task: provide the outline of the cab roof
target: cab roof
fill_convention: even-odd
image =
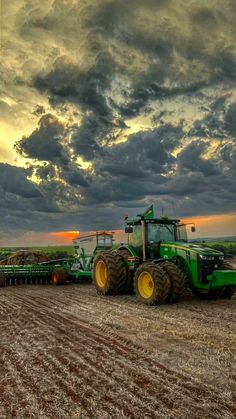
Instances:
[[[143,221],[146,223],[144,224],[164,224],[175,225],[181,222],[180,221],[179,219],[157,218],[150,219],[146,218],[140,217],[138,218],[130,219],[126,220],[126,224],[129,225],[140,225],[142,220]]]

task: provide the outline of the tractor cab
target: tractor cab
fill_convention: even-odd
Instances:
[[[143,256],[143,260],[158,258],[160,253],[160,244],[163,242],[187,242],[187,237],[186,224],[180,223],[180,220],[176,219],[170,219],[166,217],[149,219],[142,216],[132,220],[126,220],[127,227],[126,227],[125,231],[128,235],[128,245],[134,247],[139,256]]]

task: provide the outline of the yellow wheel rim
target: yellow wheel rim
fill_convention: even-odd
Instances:
[[[138,278],[138,290],[140,294],[143,298],[148,299],[153,295],[154,289],[154,282],[151,274],[145,271],[141,273]]]
[[[96,264],[95,275],[96,281],[98,285],[100,288],[104,288],[106,286],[108,277],[108,272],[107,267],[104,261],[103,260],[99,260],[101,261],[98,261],[97,266]]]

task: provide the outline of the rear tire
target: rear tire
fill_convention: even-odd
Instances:
[[[68,277],[67,272],[62,268],[56,268],[53,270],[52,277],[52,282],[54,286],[66,285],[67,277]]]
[[[169,277],[166,273],[160,266],[153,263],[144,263],[139,266],[135,273],[134,280],[135,293],[138,299],[143,302],[149,305],[160,305],[166,302],[167,299],[170,292],[170,281]]]
[[[184,292],[185,287],[184,274],[180,268],[173,263],[171,262],[164,262],[159,265],[168,275],[170,279],[171,285],[170,293],[169,296],[168,301],[172,302],[176,302],[179,301],[182,296]]]
[[[4,273],[5,272],[0,272],[0,287],[5,287],[6,283],[6,277]]]
[[[118,294],[122,292],[125,285],[127,272],[126,271],[126,266],[124,258],[119,254],[112,252],[103,252],[97,254],[94,260],[93,269],[93,281],[98,293],[102,295],[107,295]]]
[[[121,249],[117,251],[117,255],[118,253],[124,260],[126,267],[126,272],[127,270],[126,277],[126,281],[124,287],[123,292],[127,294],[134,294],[134,273],[129,269],[128,262],[128,257],[131,256],[129,251],[126,249]]]

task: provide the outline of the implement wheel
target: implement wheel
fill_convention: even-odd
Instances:
[[[67,276],[68,276],[66,271],[62,268],[56,268],[53,270],[52,277],[52,281],[53,285],[57,286],[61,285],[65,285],[66,284]]]
[[[98,293],[104,295],[118,294],[123,291],[126,280],[126,265],[124,260],[122,256],[116,253],[110,252],[100,252],[95,258],[93,266],[93,281]]]
[[[152,305],[160,305],[166,302],[167,299],[170,292],[171,286],[169,277],[166,273],[160,266],[153,263],[142,263],[136,271],[135,275],[134,280],[135,293],[139,300],[147,304]]]
[[[169,293],[168,301],[173,302],[175,302],[179,301],[182,296],[184,292],[185,286],[184,278],[184,274],[182,270],[172,262],[164,262],[159,265],[168,275],[170,279],[171,284],[170,295]]]
[[[6,283],[6,278],[4,273],[2,272],[0,272],[0,287],[5,287]]]
[[[124,260],[126,267],[127,273],[126,278],[126,282],[124,287],[123,292],[127,294],[133,294],[134,292],[134,276],[133,272],[129,269],[128,262],[128,257],[131,256],[130,252],[126,249],[119,249],[117,252]]]

